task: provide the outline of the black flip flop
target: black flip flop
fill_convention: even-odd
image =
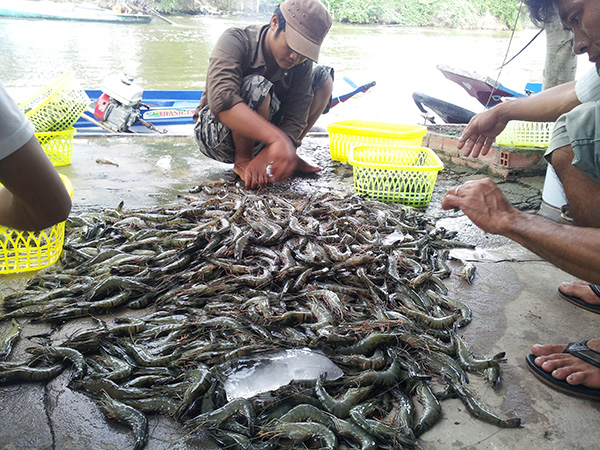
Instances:
[[[595,313],[600,314],[600,305],[591,304],[582,300],[582,299],[578,297],[565,294],[559,287],[558,292],[561,297],[573,304],[587,310]],[[595,294],[600,298],[600,286],[593,284],[589,284],[590,287]]]
[[[565,381],[556,379],[549,373],[534,363],[536,356],[530,353],[526,358],[526,362],[531,372],[544,383],[553,388],[570,395],[595,401],[600,401],[600,389],[593,388],[577,385],[571,385]],[[569,353],[599,368],[600,368],[600,353],[591,349],[587,346],[587,340],[577,342],[569,343],[563,353]]]

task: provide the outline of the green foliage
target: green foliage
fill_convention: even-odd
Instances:
[[[330,9],[334,16],[335,20],[342,22],[357,23],[369,23],[377,21],[377,12],[380,8],[381,1],[371,0],[363,0],[359,1],[355,0],[330,0],[329,5]]]
[[[497,18],[503,23],[512,26],[516,16],[519,0],[378,0],[330,0],[328,3],[336,21],[354,23],[371,23],[375,22],[399,24],[409,26],[438,26],[476,28],[479,18],[487,13]]]
[[[188,2],[184,0],[146,0],[146,4],[152,8],[165,13],[169,13],[177,9],[183,9],[183,3],[187,4]]]
[[[376,23],[397,24],[407,26],[436,26],[460,28],[480,28],[481,18],[486,15],[493,16],[508,27],[514,26],[519,6],[520,0],[322,0],[332,14],[335,21],[358,24]],[[194,5],[205,4],[214,10],[226,13],[237,12],[256,12],[256,0],[145,0],[148,5],[162,12],[194,10]],[[281,0],[259,0],[259,12],[263,14],[272,12]],[[522,6],[521,18],[527,17],[526,7]]]
[[[508,25],[513,26],[518,12],[520,2],[517,0],[469,0],[471,4],[476,7],[479,13],[484,13],[488,10],[492,16],[496,17]],[[524,4],[521,9],[521,16],[527,16],[528,14],[526,6]]]

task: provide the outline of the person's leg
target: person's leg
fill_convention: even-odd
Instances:
[[[569,207],[576,225],[587,227],[600,227],[600,130],[598,126],[600,117],[600,108],[595,104],[583,104],[559,118],[555,127],[547,156],[563,186]],[[531,346],[534,357],[533,363],[555,380],[559,380],[573,386],[591,387],[593,392],[585,394],[597,397],[598,393],[596,389],[600,390],[600,367],[570,353],[565,353],[568,345],[537,345]],[[559,293],[564,297],[571,296],[571,301],[586,309],[593,310],[594,306],[600,304],[600,299],[585,281],[576,281],[569,283],[562,283],[559,288]],[[600,353],[600,339],[592,339],[587,342],[589,349]],[[595,361],[599,360],[598,355],[594,355]],[[558,389],[566,390],[565,385]]]
[[[207,105],[199,111],[194,131],[195,138],[201,152],[211,159],[226,163],[235,163],[236,145],[233,138],[233,133],[229,128],[218,121],[213,115]],[[272,83],[259,75],[251,75],[244,78],[242,85],[241,94],[248,107],[258,112],[270,121],[280,104],[278,99],[271,95]],[[263,145],[254,143],[250,159],[260,151]],[[247,143],[237,135],[238,144],[241,151],[245,151]]]
[[[568,207],[576,225],[587,227],[600,227],[600,154],[600,109],[598,104],[583,104],[559,118],[553,131],[549,152],[547,156],[563,186],[568,203]],[[593,291],[588,282],[582,281],[578,281],[570,283],[561,283],[558,290],[561,296],[587,309],[587,304],[600,306],[600,297]],[[589,310],[596,310],[593,306]]]
[[[310,107],[307,120],[307,124],[300,136],[298,140],[303,140],[304,138],[312,128],[321,115],[326,114],[331,106],[333,87],[333,80],[334,72],[331,67],[314,65],[313,70],[313,81],[312,86],[313,96],[313,100]],[[310,164],[300,157],[298,157],[297,171],[301,173],[310,174],[322,170],[317,166]]]
[[[600,184],[595,181],[584,172],[572,164],[575,155],[573,150],[569,145],[555,150],[552,154],[552,165],[563,186],[570,210],[576,225],[587,227],[600,227]]]
[[[535,360],[535,364],[551,374],[555,379],[566,381],[569,385],[581,385],[591,388],[600,389],[600,368],[593,365],[571,354],[565,353],[566,345],[534,345],[531,352],[536,356]],[[600,339],[592,339],[587,342],[588,347],[593,350],[600,352]]]
[[[333,80],[331,76],[328,76],[321,87],[313,93],[313,101],[310,108],[306,127],[301,135],[299,140],[302,140],[311,129],[330,103],[333,90]]]
[[[234,131],[232,131],[233,144],[235,149],[234,166],[233,172],[245,181],[246,174],[244,168],[246,164],[254,158],[254,151],[256,142],[252,139]],[[257,113],[268,121],[270,113],[271,94],[267,94],[263,99],[256,110]],[[256,158],[267,157],[269,156],[262,150],[256,157]]]

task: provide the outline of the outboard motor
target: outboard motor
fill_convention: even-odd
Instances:
[[[106,127],[115,132],[128,132],[129,128],[139,121],[141,116],[140,105],[143,93],[143,89],[139,86],[134,84],[132,78],[124,77],[114,76],[109,78],[100,86],[103,94],[98,98],[94,112],[94,116]]]

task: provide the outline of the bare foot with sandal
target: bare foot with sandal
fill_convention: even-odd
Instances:
[[[566,300],[586,310],[600,314],[600,286],[580,280],[578,280],[571,282],[565,282],[561,283],[558,289],[559,295]]]
[[[532,345],[532,354],[528,355],[526,360],[530,370],[543,382],[556,389],[568,394],[593,400],[600,401],[600,339],[590,339],[590,340],[577,342],[566,345]]]

